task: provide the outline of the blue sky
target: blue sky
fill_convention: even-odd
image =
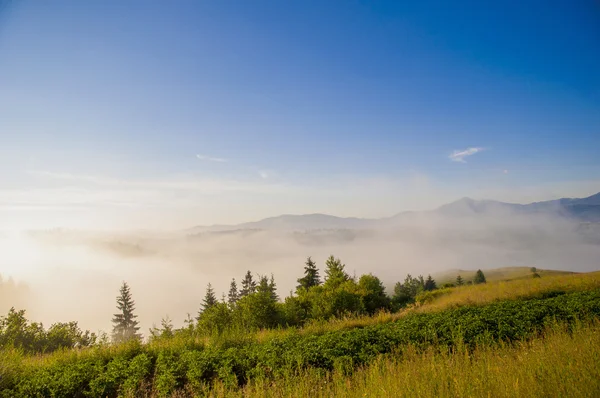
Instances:
[[[431,208],[464,195],[522,202],[562,196],[580,196],[600,191],[600,6],[595,1],[421,2],[252,1],[96,2],[52,2],[3,2],[0,13],[0,212],[15,224],[77,225],[113,219],[141,226],[174,226],[244,221],[282,213],[325,212],[345,216],[385,216],[404,210]]]

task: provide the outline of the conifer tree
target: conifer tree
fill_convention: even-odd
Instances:
[[[431,276],[429,274],[423,286],[424,290],[427,291],[431,291],[437,289],[437,285],[435,281]]]
[[[298,284],[297,289],[302,289],[300,288],[308,289],[311,287],[320,285],[321,282],[318,269],[315,264],[311,257],[308,258],[305,264],[304,271],[304,277],[297,279]]]
[[[464,281],[462,277],[460,276],[462,275],[458,275],[456,279],[456,284],[457,286],[461,286],[464,285]]]
[[[255,292],[256,290],[256,283],[253,279],[251,272],[248,270],[244,278],[241,283],[241,289],[239,295],[240,298],[244,297]]]
[[[236,278],[233,278],[230,284],[230,289],[228,295],[228,302],[230,306],[233,306],[237,302],[239,298],[239,294],[237,289],[237,285],[235,279]]]
[[[274,302],[275,301],[279,301],[279,297],[277,293],[275,279],[274,281],[274,276],[275,275],[271,274],[269,282],[269,291]]]
[[[479,268],[476,273],[473,282],[475,284],[479,284],[486,283],[486,279],[482,271]]]
[[[210,308],[214,306],[218,302],[213,288],[212,287],[211,283],[208,283],[206,292],[202,304],[202,311],[205,311]]]
[[[326,277],[326,281],[325,286],[336,287],[350,279],[348,275],[345,271],[345,265],[341,263],[340,259],[336,259],[332,254],[326,261],[326,267],[325,271]]]
[[[134,313],[135,307],[135,303],[132,297],[130,289],[127,283],[124,281],[121,287],[119,296],[117,298],[117,308],[120,313],[115,314],[112,320],[113,326],[112,338],[114,342],[118,343],[134,339],[141,340],[141,336],[138,332],[140,328],[138,325],[137,317]]]

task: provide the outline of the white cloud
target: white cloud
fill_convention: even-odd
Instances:
[[[466,163],[467,162],[463,159],[466,157],[471,156],[475,154],[484,150],[484,148],[480,147],[469,147],[469,148],[462,150],[455,150],[449,157],[449,159],[453,161],[458,162]]]
[[[227,162],[227,159],[216,157],[207,156],[199,154],[197,154],[196,157],[200,160],[204,161],[217,162],[222,163]]]

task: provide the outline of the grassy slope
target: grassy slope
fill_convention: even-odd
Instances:
[[[599,350],[597,346],[587,346],[571,343],[563,349],[555,344],[545,348],[540,346],[531,353],[529,347],[522,353],[512,348],[487,355],[488,351],[482,351],[481,364],[463,362],[460,355],[447,356],[442,352],[431,352],[423,359],[416,353],[401,360],[389,355],[383,356],[370,366],[350,377],[331,374],[331,384],[321,386],[316,395],[333,396],[359,396],[364,392],[383,386],[390,389],[384,391],[397,392],[405,388],[424,389],[428,377],[435,377],[435,371],[445,376],[435,385],[442,396],[459,395],[481,395],[481,391],[495,391],[503,383],[507,383],[502,391],[509,391],[513,383],[519,383],[519,373],[525,372],[522,381],[537,380],[532,388],[524,389],[520,396],[526,396],[528,392],[545,392],[540,389],[547,385],[552,386],[553,390],[572,396],[586,396],[575,389],[580,387],[583,392],[598,391],[598,386],[592,382],[596,376],[586,363],[591,363],[597,370],[599,363]],[[279,330],[265,331],[246,337],[266,344],[273,339],[283,339],[289,334],[316,335],[342,329],[351,329],[391,322],[415,312],[437,312],[468,305],[480,306],[499,301],[536,297],[544,297],[549,293],[587,291],[600,288],[600,271],[595,273],[541,277],[488,283],[483,285],[469,286],[445,290],[443,294],[426,304],[408,309],[398,314],[380,314],[374,317],[363,317],[311,324],[301,330]],[[61,353],[36,358],[0,357],[0,370],[12,372],[23,366],[32,370],[39,367],[50,369],[59,362],[76,364],[87,357],[105,356],[113,359],[126,347],[111,347],[96,351],[88,351]],[[315,395],[302,388],[326,380],[314,375],[275,382],[288,390],[272,389],[281,393],[274,396],[300,396]],[[149,346],[147,352],[165,353],[178,352],[191,342],[171,341]],[[484,369],[512,369],[505,379],[492,372],[488,379],[483,376]],[[555,381],[546,379],[552,369],[560,369],[566,376]],[[202,345],[222,344],[231,338],[222,336],[218,341],[205,340],[194,343]],[[584,352],[584,362],[578,360],[561,362],[560,358],[569,358],[579,351]],[[578,372],[589,389],[586,391],[582,383],[574,384],[569,378]],[[599,328],[596,324],[594,332],[590,326],[581,338],[583,342],[591,332],[596,337]],[[516,358],[538,358],[536,362],[522,364]],[[260,389],[266,387],[259,384],[251,387],[259,389],[248,393],[263,396]],[[414,385],[406,376],[414,367]],[[472,381],[460,379],[452,380],[457,377],[485,378]],[[565,382],[573,386],[570,390],[560,390]],[[554,362],[548,362],[552,368],[546,369],[546,361],[554,356]],[[478,384],[484,390],[473,390]],[[376,382],[378,373],[382,383]],[[236,395],[240,390],[231,390]],[[233,342],[237,336],[231,336]]]
[[[544,337],[521,343],[516,346],[481,346],[471,353],[461,348],[453,353],[433,348],[423,352],[412,350],[403,351],[402,357],[393,355],[381,356],[378,360],[348,376],[335,371],[321,375],[308,373],[290,378],[268,382],[260,381],[254,382],[242,390],[228,390],[221,384],[216,384],[213,396],[246,397],[404,397],[552,397],[566,396],[571,397],[591,397],[600,395],[600,324],[593,323],[586,325],[579,325],[571,334],[558,326],[547,330]]]
[[[488,282],[504,281],[511,280],[529,278],[532,276],[531,267],[503,267],[486,270],[482,270],[484,273]],[[455,269],[435,274],[434,277],[440,286],[445,283],[454,283],[458,274],[466,281],[473,280],[476,270],[465,270]],[[576,274],[576,272],[567,271],[547,270],[537,268],[537,273],[541,276],[555,276]]]

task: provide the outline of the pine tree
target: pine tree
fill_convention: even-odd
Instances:
[[[460,276],[462,275],[458,275],[456,279],[456,286],[460,286],[464,285],[464,281],[462,277]]]
[[[241,289],[239,295],[240,298],[247,296],[255,292],[256,290],[256,283],[253,279],[251,272],[248,270],[244,278],[241,283]]]
[[[233,306],[237,302],[239,298],[239,294],[237,289],[237,285],[235,279],[236,278],[233,278],[230,284],[230,289],[228,295],[228,302],[230,306]]]
[[[423,286],[424,290],[427,291],[431,291],[437,289],[437,285],[435,281],[431,276],[429,274]]]
[[[475,284],[479,284],[486,283],[486,279],[482,271],[479,268],[476,273],[473,282]]]
[[[350,279],[348,275],[345,271],[345,265],[341,263],[340,259],[336,259],[332,254],[326,261],[326,267],[325,271],[326,277],[326,281],[325,286],[331,286],[336,287]]]
[[[133,339],[141,340],[141,336],[138,332],[140,328],[136,319],[138,317],[134,313],[135,307],[135,303],[132,297],[129,286],[125,281],[121,286],[119,295],[117,298],[117,308],[120,313],[115,314],[112,320],[113,328],[112,336],[113,342],[119,343]]]
[[[300,284],[297,286],[297,290],[302,288],[307,289],[311,287],[320,285],[321,282],[318,269],[315,264],[311,257],[308,258],[305,264],[304,271],[304,277],[298,279],[297,282]]]
[[[206,293],[201,305],[201,309],[200,309],[196,318],[196,321],[200,321],[201,318],[203,313],[214,306],[218,303],[214,290],[212,287],[211,283],[208,283]]]
[[[214,290],[212,287],[211,283],[208,283],[206,292],[202,304],[202,311],[205,311],[215,305],[218,301],[215,294]]]
[[[274,276],[275,275],[271,274],[269,282],[269,289],[272,299],[277,302],[278,300],[279,302],[279,297],[277,293],[275,279],[274,281]]]

